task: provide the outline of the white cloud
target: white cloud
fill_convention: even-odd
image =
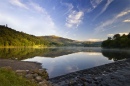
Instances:
[[[96,33],[105,31],[109,25],[113,24],[115,20],[116,19],[110,19],[106,21],[101,23],[98,27],[95,28],[95,31]]]
[[[94,8],[95,8],[103,1],[101,0],[90,0],[90,2],[93,7]]]
[[[115,17],[117,18],[127,15],[129,12],[130,14],[130,10],[124,12],[122,12]]]
[[[35,3],[31,2],[29,3],[34,9],[35,10],[42,13],[46,13],[44,9],[39,5]]]
[[[66,24],[65,25],[70,28],[75,27],[76,25],[76,27],[82,22],[82,18],[84,14],[84,12],[80,11],[79,12],[75,11],[72,11],[68,16],[66,19]]]
[[[92,42],[102,41],[102,39],[88,39],[88,41],[94,41]]]
[[[65,13],[62,15],[65,15],[70,12],[71,12],[74,7],[71,3],[63,3],[61,0],[60,4],[61,2],[61,5],[65,6],[67,9]]]
[[[124,16],[128,14],[129,12],[130,14],[130,10],[126,10],[128,11],[124,11],[120,13],[113,17],[113,18],[101,23],[102,24],[98,25],[99,26],[95,28],[95,31],[96,33],[106,31],[104,30],[109,29],[107,27],[116,22],[117,22],[117,18],[118,20],[119,18]]]
[[[126,35],[130,34],[126,32],[122,32],[124,33],[118,33],[121,35],[125,34]]]
[[[1,14],[0,15],[0,24],[8,24],[9,27],[16,29],[16,30],[25,32],[31,34],[36,35],[40,36],[38,35],[52,35],[57,33],[58,36],[57,30],[56,32],[57,28],[51,17],[46,10],[46,9],[43,8],[39,5],[33,2],[29,2],[25,5],[26,4],[19,1],[21,0],[13,0],[10,2],[11,1],[5,2],[1,2],[3,3],[5,7],[4,7],[5,9],[4,10],[0,10],[0,13],[3,13]],[[16,6],[21,7],[16,9],[15,9],[16,7],[14,6]],[[13,4],[13,7],[11,3],[15,3],[15,5]],[[3,7],[1,6],[0,6],[1,9]],[[10,6],[12,6],[12,7],[11,9]],[[28,9],[25,8],[27,7]]]
[[[113,35],[115,34],[109,34],[106,36],[111,37],[115,36]]]
[[[105,12],[108,7],[113,1],[114,0],[107,0],[107,2],[101,11],[94,19],[94,20],[98,17],[104,12]]]
[[[130,22],[130,20],[126,19],[128,20],[124,20],[123,22]]]
[[[120,33],[117,34],[120,34],[122,37],[123,34],[128,35],[130,33],[124,32]],[[107,35],[108,37],[112,37],[116,34],[109,34]]]
[[[10,0],[10,3],[13,5],[23,8],[27,9],[29,8],[25,5],[27,4],[22,3],[21,0]]]

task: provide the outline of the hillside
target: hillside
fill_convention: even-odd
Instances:
[[[31,46],[36,47],[48,47],[52,46],[50,47],[55,46],[75,46],[79,45],[79,43],[73,40],[65,38],[54,36],[42,36],[38,37],[33,35],[25,34],[27,33],[17,31],[13,29],[3,25],[4,26],[0,25],[0,41],[1,39],[0,44],[1,47],[19,46],[22,47],[20,46],[26,47],[30,46],[31,48]]]
[[[83,46],[82,43],[83,42],[79,42],[74,40],[69,39],[56,36],[40,36],[39,38],[46,40],[52,43],[51,44],[51,45],[62,46]]]
[[[20,32],[8,27],[3,25],[4,26],[0,25],[0,47],[55,47],[59,46],[57,47],[64,46],[81,46],[90,47],[95,46],[93,47],[98,46],[100,46],[101,43],[99,42],[81,42],[74,40],[69,39],[56,36],[36,36],[24,33],[25,32]]]
[[[97,42],[87,41],[85,42],[83,42],[84,47],[101,47],[102,41]]]
[[[0,26],[0,38],[1,42],[0,40],[0,46],[49,46],[50,43],[47,41],[39,38],[35,36],[31,35],[21,32],[17,31],[5,26]]]

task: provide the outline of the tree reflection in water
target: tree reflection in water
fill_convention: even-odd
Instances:
[[[98,48],[44,48],[40,49],[30,48],[0,48],[0,59],[12,59],[23,60],[28,58],[32,58],[36,56],[51,58],[53,58],[61,56],[70,54],[80,52],[85,52],[90,53],[90,54],[95,52],[100,53],[101,51],[103,56],[108,58],[110,60],[114,59],[112,60],[116,61],[118,60],[130,58],[130,50],[110,50]]]

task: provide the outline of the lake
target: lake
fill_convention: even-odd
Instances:
[[[45,68],[46,68],[50,78],[51,78],[62,75],[73,72],[85,69],[90,68],[101,65],[110,63],[116,61],[129,58],[130,56],[130,50],[115,50],[117,49],[110,50],[98,48],[86,47],[69,47],[65,48],[46,48],[42,49],[26,48],[14,48],[8,49],[10,48],[4,48],[0,49],[0,58],[3,59],[12,59],[26,61],[41,63],[42,67]]]

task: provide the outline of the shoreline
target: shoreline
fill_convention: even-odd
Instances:
[[[54,86],[66,86],[70,85],[75,86],[130,86],[130,64],[130,59],[125,59],[127,60],[122,60],[107,64],[91,68],[74,72],[64,75],[56,77],[49,79],[49,83],[50,81],[53,85]],[[129,77],[123,77],[125,76],[129,76]],[[113,81],[114,79],[114,83]],[[126,84],[123,84],[124,83]]]
[[[22,61],[16,60],[4,59],[0,59],[0,67],[10,67],[14,70],[31,70],[42,69],[42,67],[40,63],[32,62]]]
[[[38,84],[45,84],[45,82],[47,86],[80,86],[130,86],[130,59],[124,59],[126,60],[122,60],[114,62],[99,66],[87,69],[74,72],[64,75],[52,78],[45,80],[40,80],[39,79]],[[9,67],[9,66],[17,73],[21,75],[21,74],[23,75],[24,74],[27,79],[33,76],[37,73],[37,75],[41,74],[38,72],[41,71],[41,64],[39,63],[31,62],[27,62],[15,60],[1,59],[0,60],[0,67]],[[46,70],[42,69],[44,74],[43,75],[43,76],[46,75],[46,78],[48,76],[46,72]],[[42,77],[40,76],[35,76],[38,77]],[[30,72],[27,70],[31,70]],[[33,78],[30,79],[34,80]],[[36,71],[37,70],[39,71]]]

